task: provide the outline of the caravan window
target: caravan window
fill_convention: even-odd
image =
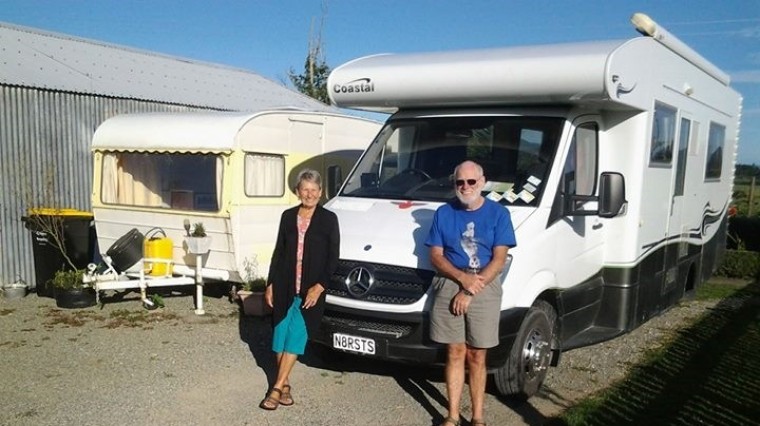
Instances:
[[[650,164],[655,165],[670,165],[672,161],[674,141],[675,141],[676,119],[676,109],[657,101],[655,104],[654,118],[652,127],[650,160]]]
[[[725,126],[712,122],[711,121],[709,132],[706,162],[705,179],[718,179],[721,177],[722,167],[722,153],[725,140]]]
[[[345,185],[342,196],[437,201],[447,201],[455,195],[451,179],[455,166],[465,160],[472,160],[482,165],[487,182],[484,191],[504,205],[536,205],[540,199],[557,146],[564,120],[556,117],[493,116],[439,117],[391,120],[384,128],[359,162]]]
[[[107,204],[114,204],[184,210],[207,211],[219,211],[222,177],[222,157],[217,154],[202,154],[107,152],[102,156],[101,201]]]
[[[245,155],[245,176],[244,187],[246,195],[252,197],[280,197],[284,195],[285,189],[285,161],[283,156],[260,154],[249,154]]]

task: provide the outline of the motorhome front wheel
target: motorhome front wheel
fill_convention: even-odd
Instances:
[[[500,393],[517,399],[524,400],[536,394],[540,388],[546,376],[552,357],[552,343],[556,338],[555,334],[556,314],[551,305],[543,301],[540,301],[530,308],[524,319],[506,362],[495,374],[495,382]]]

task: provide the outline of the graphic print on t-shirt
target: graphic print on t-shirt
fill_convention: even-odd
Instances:
[[[470,222],[466,226],[466,230],[461,235],[460,244],[469,259],[469,263],[468,267],[473,268],[480,268],[480,262],[477,256],[477,244],[475,236],[475,222]]]

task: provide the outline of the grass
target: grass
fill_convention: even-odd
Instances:
[[[627,377],[612,387],[586,398],[566,411],[558,418],[551,419],[545,424],[558,425],[667,425],[684,424],[735,425],[756,424],[760,416],[760,314],[760,281],[744,287],[712,282],[701,287],[697,295],[698,299],[722,299],[715,307],[689,327],[677,332],[671,341],[659,349],[651,351],[642,363],[634,367]]]

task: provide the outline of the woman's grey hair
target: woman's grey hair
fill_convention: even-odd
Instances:
[[[297,179],[296,190],[300,189],[301,183],[307,181],[305,182],[310,182],[315,183],[322,190],[322,179],[320,174],[318,171],[311,169],[304,169],[299,172]]]

